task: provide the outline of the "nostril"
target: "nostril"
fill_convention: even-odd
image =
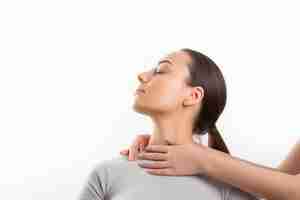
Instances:
[[[138,80],[141,82],[143,82],[143,79],[141,74],[138,75]]]

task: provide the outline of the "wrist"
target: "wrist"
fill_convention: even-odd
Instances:
[[[197,157],[197,160],[200,172],[208,176],[213,176],[218,173],[218,169],[224,164],[224,156],[226,156],[228,155],[220,151],[213,149],[210,147],[206,146],[202,146],[201,149],[200,151],[199,149],[200,154],[201,155]]]
[[[209,156],[210,152],[209,151],[209,147],[206,146],[201,144],[196,144],[195,146],[195,150],[193,151],[195,154],[194,159],[195,157],[195,164],[197,167],[197,171],[200,173],[198,174],[203,174],[207,175],[210,170],[211,167],[210,166]]]

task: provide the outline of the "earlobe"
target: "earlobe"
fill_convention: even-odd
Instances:
[[[191,101],[189,99],[185,99],[183,102],[183,105],[186,106],[191,105]]]
[[[192,105],[196,103],[194,96],[193,98],[194,94],[192,94],[192,95],[188,97],[185,99],[184,98],[183,104],[184,106],[188,106]]]

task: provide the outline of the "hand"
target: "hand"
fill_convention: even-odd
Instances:
[[[205,149],[209,147],[207,147],[201,144],[189,143],[190,144],[176,145],[150,145],[145,148],[145,152],[138,153],[138,160],[137,162],[140,167],[144,168],[147,172],[151,174],[172,176],[192,175],[201,174],[203,171],[202,166],[198,166],[202,163],[199,163],[199,157],[205,156]]]
[[[129,153],[129,159],[130,161],[138,159],[137,158],[138,153],[140,150],[140,152],[144,150],[144,148],[148,145],[149,141],[151,135],[149,134],[140,134],[138,135],[137,135],[130,147],[129,149],[125,149],[121,151],[120,150],[120,154],[127,156],[128,156]]]

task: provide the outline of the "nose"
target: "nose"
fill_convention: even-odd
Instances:
[[[137,76],[138,80],[143,83],[148,81],[149,77],[149,76],[148,72],[141,72],[143,73],[139,73]]]

